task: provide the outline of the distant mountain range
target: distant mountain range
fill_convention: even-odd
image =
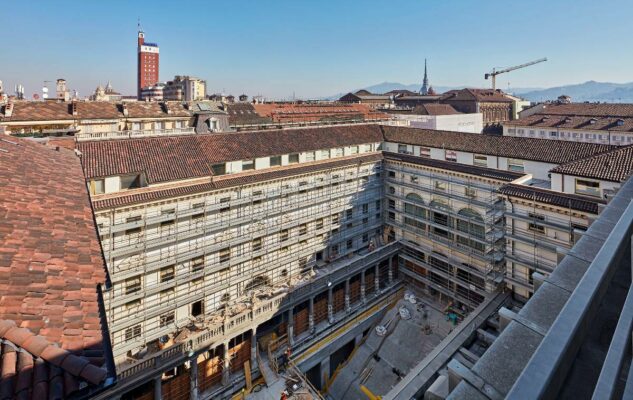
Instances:
[[[512,88],[512,93],[531,101],[539,101],[554,100],[561,95],[567,95],[571,97],[573,102],[610,102],[633,103],[633,82],[627,83],[616,83],[589,81],[584,83],[548,88]],[[395,82],[385,82],[353,90],[352,92],[362,89],[368,90],[373,93],[384,93],[398,89],[404,89],[416,92],[420,90],[420,84],[403,84]],[[463,88],[465,86],[446,87],[448,86],[433,86],[434,90],[438,93],[442,93],[450,90]],[[328,99],[336,100],[348,92],[330,96]]]

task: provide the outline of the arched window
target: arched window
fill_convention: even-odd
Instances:
[[[481,251],[485,251],[485,245],[472,238],[485,239],[485,231],[484,222],[482,216],[477,211],[467,208],[459,210],[458,214],[464,218],[457,218],[457,230],[465,233],[471,237],[458,236],[457,239],[458,243],[468,246],[476,250]]]
[[[270,284],[270,281],[268,277],[264,276],[258,276],[251,280],[245,287],[245,292],[248,292],[261,286],[266,286]]]

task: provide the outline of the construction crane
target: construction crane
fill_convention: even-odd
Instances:
[[[485,76],[486,81],[490,76],[492,83],[492,89],[496,89],[496,76],[500,74],[506,73],[511,71],[527,67],[536,64],[547,61],[547,58],[542,58],[537,60],[511,67],[500,70],[497,71],[494,67],[491,73],[486,73]]]

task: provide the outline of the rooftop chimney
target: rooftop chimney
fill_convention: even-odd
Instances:
[[[78,111],[77,102],[74,98],[71,103],[71,111],[73,116],[77,116],[78,115]]]
[[[13,102],[12,100],[9,100],[5,107],[5,111],[4,113],[5,117],[12,117],[13,105],[14,107]]]

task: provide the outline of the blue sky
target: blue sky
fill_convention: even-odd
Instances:
[[[487,86],[482,74],[493,67],[511,66],[542,57],[549,57],[549,62],[506,75],[497,82],[501,87],[548,87],[591,80],[619,82],[633,81],[633,53],[631,49],[633,1],[543,0],[522,1],[466,0],[355,1],[351,0],[288,1],[284,0],[202,1],[63,1],[45,0],[4,1],[0,10],[0,25],[4,34],[0,44],[0,78],[11,91],[16,83],[25,84],[27,97],[40,90],[43,81],[62,77],[84,97],[98,85],[111,80],[116,90],[134,95],[136,75],[136,23],[139,16],[148,41],[159,43],[161,50],[160,80],[169,80],[176,74],[196,75],[207,80],[209,92],[260,94],[277,98],[325,96],[386,81],[406,83],[421,82],[424,58],[428,58],[431,84],[437,86]]]

